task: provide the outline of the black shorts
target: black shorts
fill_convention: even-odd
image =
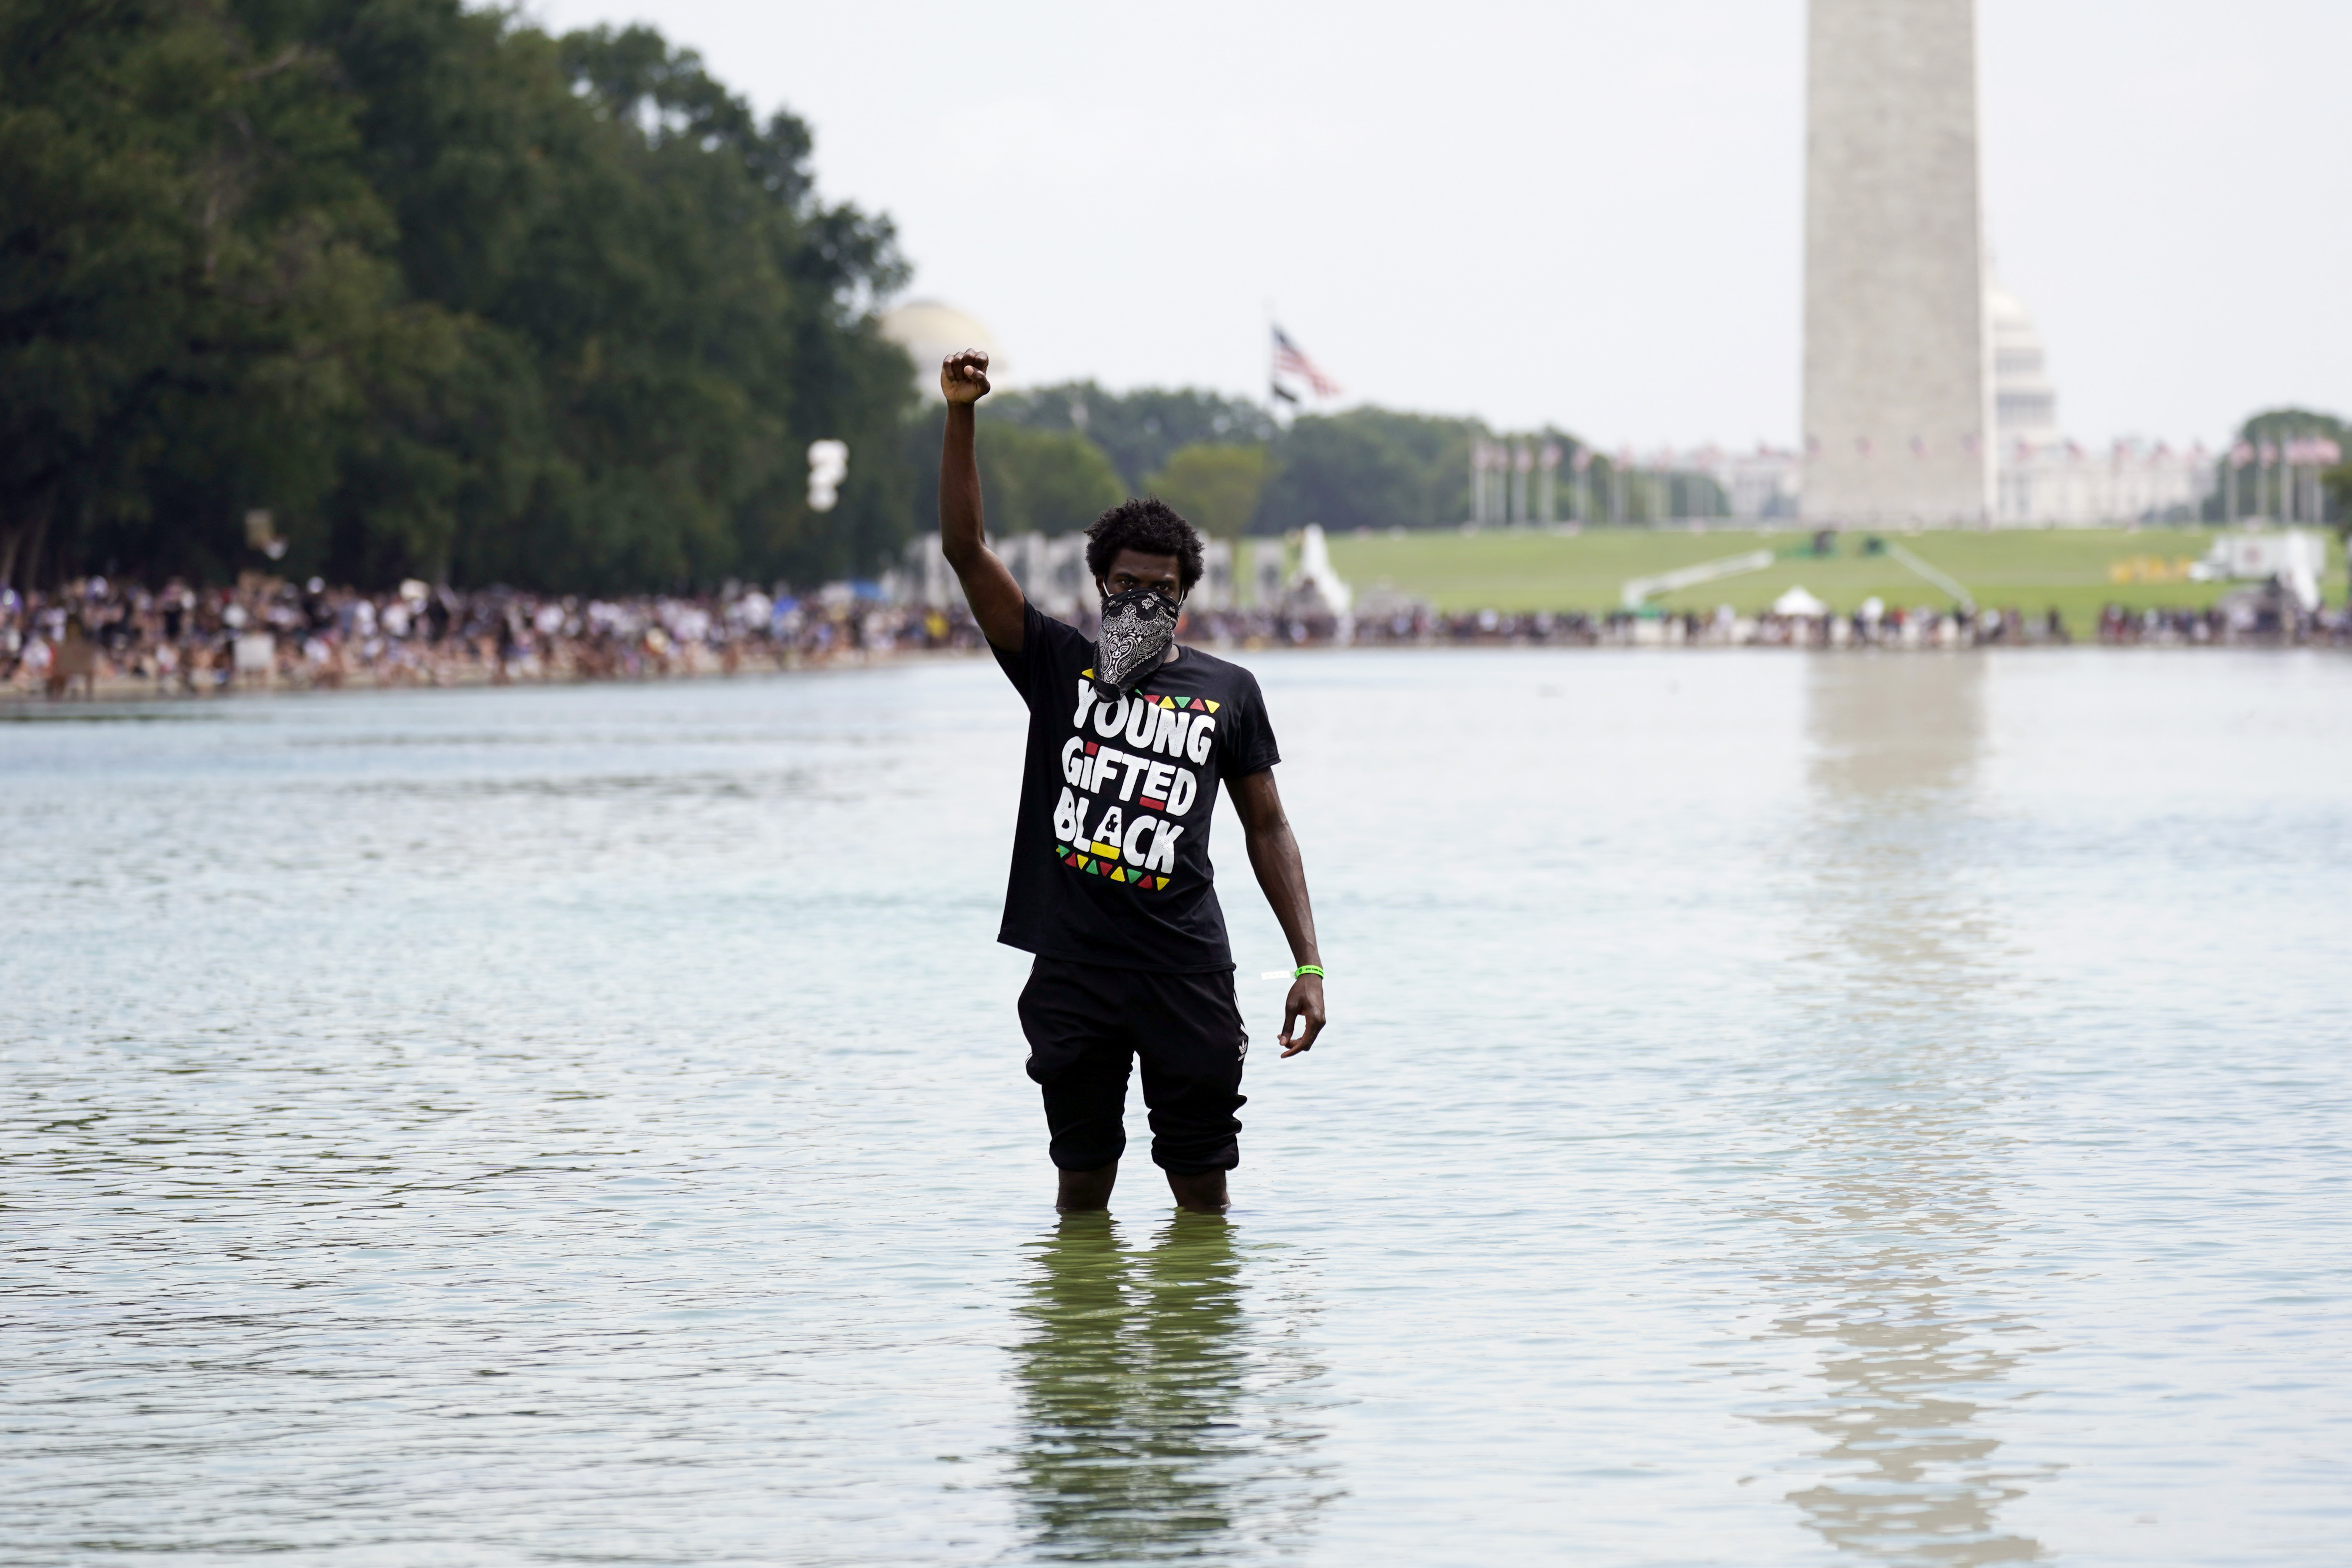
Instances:
[[[1040,956],[1019,999],[1019,1014],[1031,1050],[1026,1071],[1042,1087],[1055,1165],[1065,1170],[1094,1170],[1118,1160],[1125,1149],[1123,1112],[1131,1061],[1139,1055],[1156,1164],[1182,1175],[1237,1166],[1239,1088],[1247,1045],[1231,973],[1172,973],[1089,964]]]

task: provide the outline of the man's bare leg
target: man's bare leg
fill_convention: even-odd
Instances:
[[[1223,1215],[1229,1207],[1226,1173],[1221,1169],[1192,1174],[1180,1174],[1171,1171],[1165,1173],[1171,1193],[1180,1207],[1190,1212]]]
[[[1056,1209],[1065,1213],[1106,1210],[1118,1173],[1118,1163],[1114,1162],[1091,1171],[1060,1171]]]

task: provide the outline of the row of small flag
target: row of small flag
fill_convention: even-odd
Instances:
[[[2263,441],[2258,444],[2240,441],[2231,450],[2231,466],[2242,468],[2257,460],[2266,466],[2283,461],[2290,467],[2312,466],[2331,467],[2343,461],[2342,448],[2336,440],[2322,437],[2292,438],[2281,443]]]

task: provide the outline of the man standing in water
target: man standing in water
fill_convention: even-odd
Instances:
[[[940,383],[947,405],[940,489],[941,547],[996,658],[1030,708],[1026,760],[1001,941],[1036,955],[1018,1008],[1031,1051],[1026,1070],[1042,1089],[1063,1211],[1107,1208],[1124,1147],[1123,1111],[1130,1065],[1139,1056],[1157,1162],[1183,1209],[1219,1214],[1228,1206],[1226,1173],[1238,1164],[1239,1088],[1247,1043],[1234,993],[1233,963],[1207,850],[1218,785],[1230,784],[1254,871],[1286,936],[1297,965],[1279,1040],[1285,1059],[1310,1049],[1325,1023],[1323,979],[1302,863],[1271,772],[1279,756],[1257,684],[1245,669],[1172,641],[1183,601],[1202,574],[1201,540],[1192,526],[1157,500],[1129,500],[1103,514],[1088,531],[1087,563],[1103,599],[1099,646],[1035,609],[985,541],[973,405],[989,391],[986,353],[967,350],[944,361]]]

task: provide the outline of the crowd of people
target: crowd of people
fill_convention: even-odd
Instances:
[[[248,576],[236,587],[192,587],[175,581],[156,591],[94,577],[47,595],[0,590],[0,688],[62,695],[131,685],[192,695],[247,687],[428,686],[698,675],[864,658],[907,648],[978,648],[978,631],[962,613],[888,605],[837,590],[806,599],[740,586],[714,595],[546,596],[499,589],[459,592],[411,581],[394,593],[372,594]]]
[[[461,592],[413,581],[379,594],[250,576],[233,588],[171,583],[156,589],[93,577],[47,594],[0,589],[0,692],[60,697],[109,691],[198,695],[249,687],[423,686],[667,677],[806,667],[918,650],[979,650],[982,637],[963,608],[890,604],[840,584],[808,596],[737,585],[706,595],[551,596],[499,589]],[[1753,646],[1939,647],[2070,643],[2075,633],[2058,614],[1891,608],[1881,614],[1819,616],[1550,613],[1442,613],[1402,601],[1347,616],[1286,611],[1192,611],[1184,635],[1209,646]],[[2276,594],[2249,593],[2204,609],[2105,609],[2086,633],[2099,644],[2352,645],[2352,614],[2337,608],[2305,613]]]
[[[1248,647],[1252,644],[1433,646],[1746,647],[1936,648],[2072,645],[2078,636],[2059,609],[2032,615],[2016,608],[1876,607],[1841,616],[1740,615],[1726,605],[1710,614],[1642,612],[1437,613],[1423,605],[1375,605],[1350,616],[1215,611],[1193,617],[1196,635],[1213,644]],[[2352,646],[2352,609],[2302,610],[2275,590],[2247,590],[2206,607],[2133,609],[2109,604],[2086,632],[2095,643],[2230,646]]]

